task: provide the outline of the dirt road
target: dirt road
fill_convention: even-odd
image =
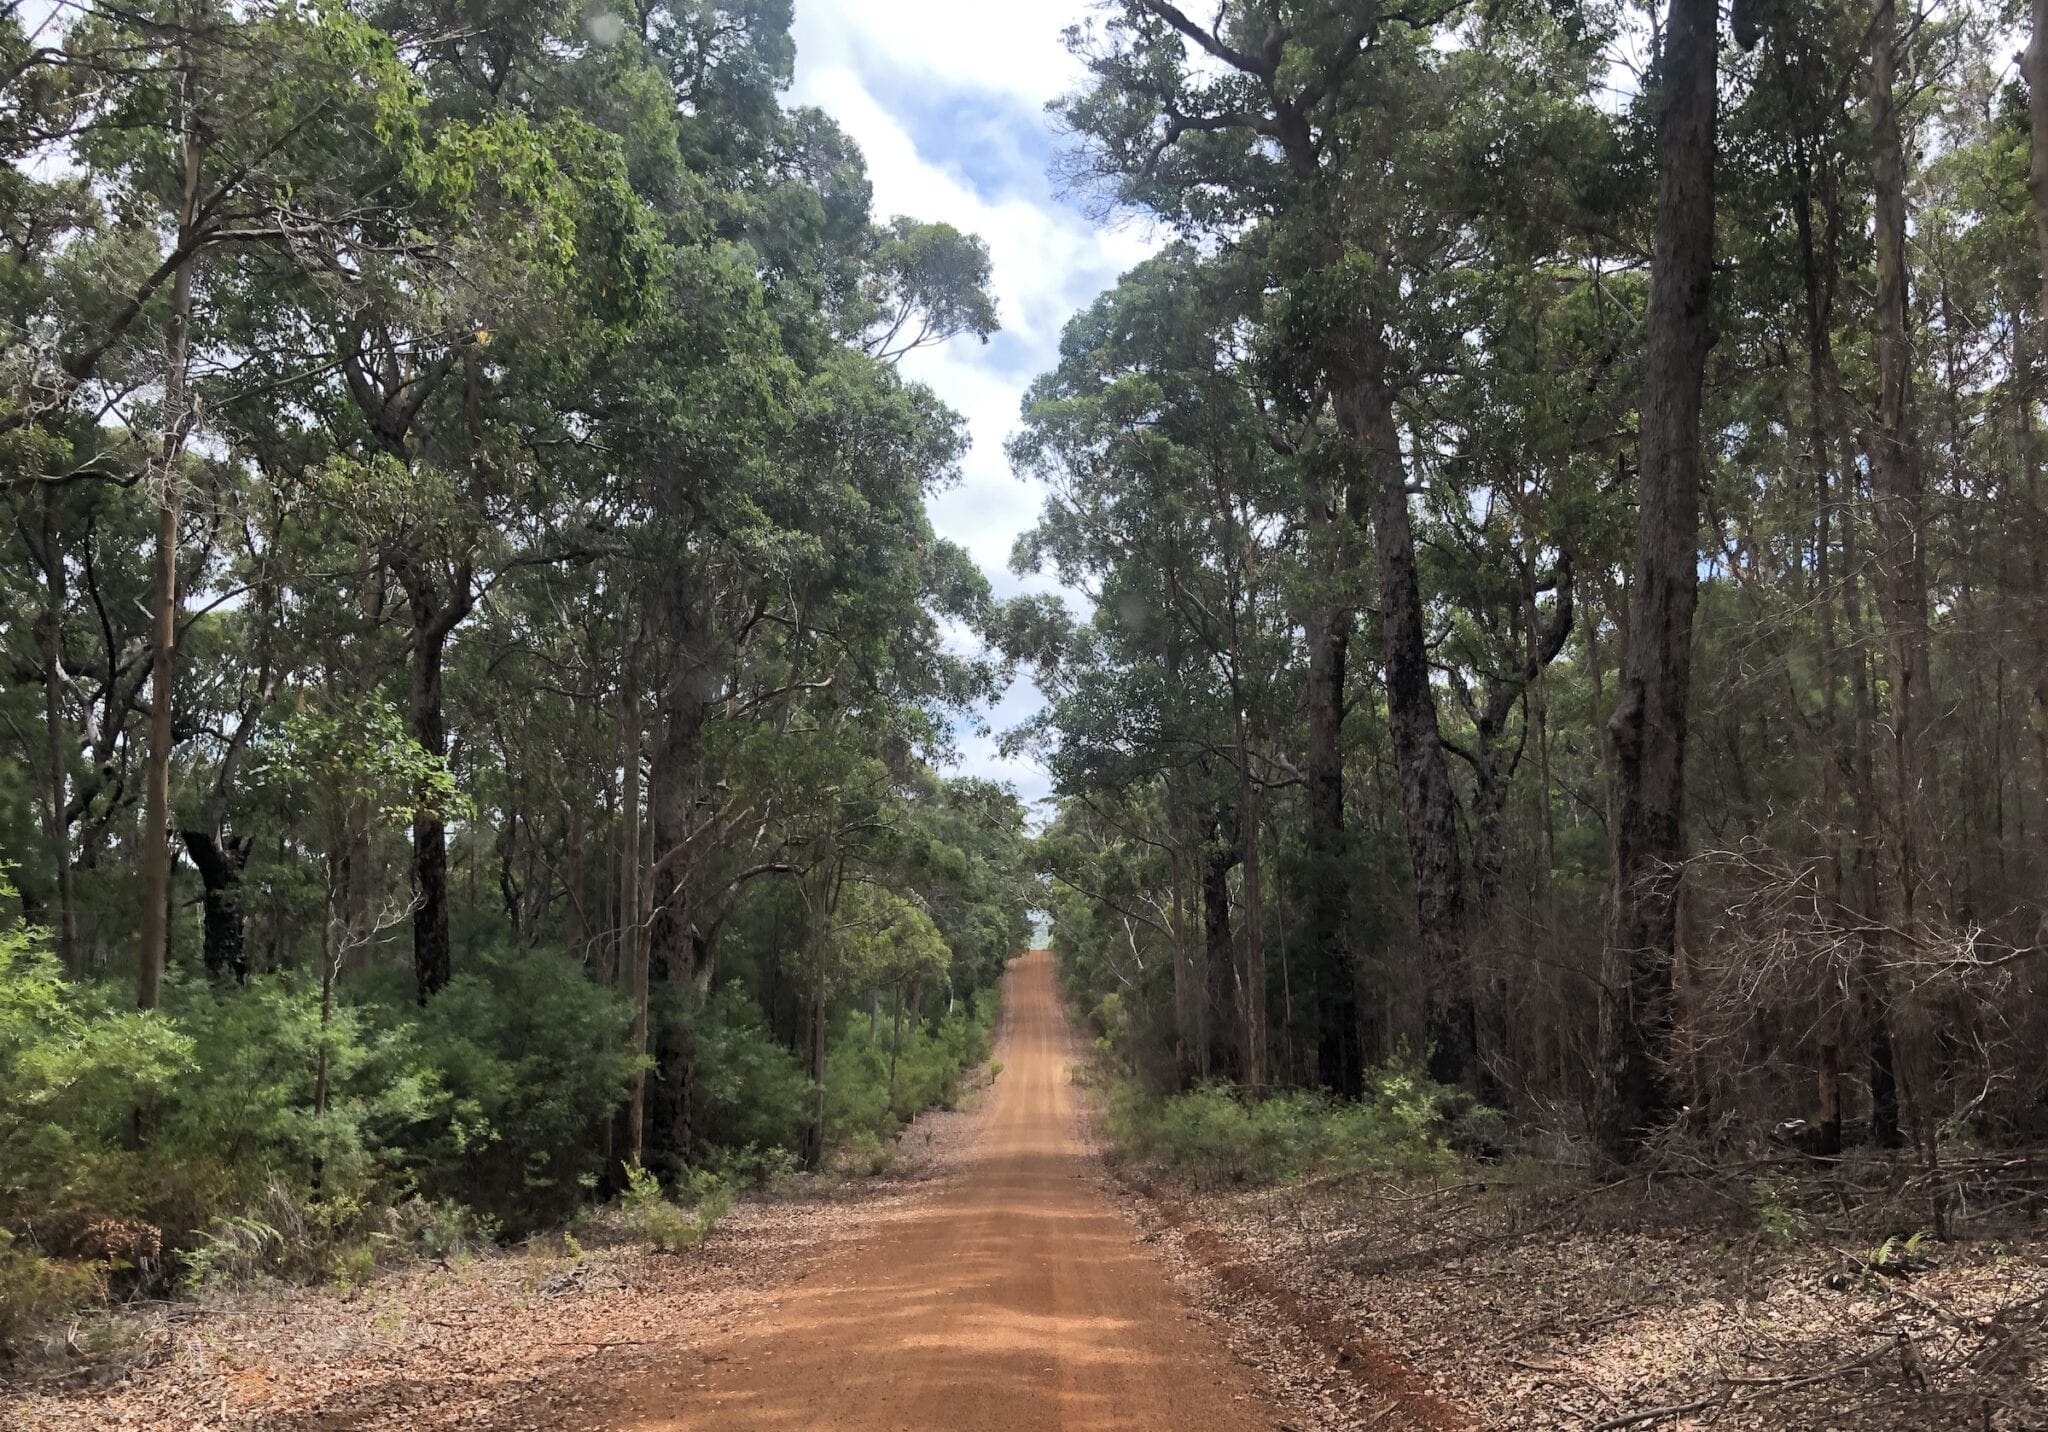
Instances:
[[[1167,1278],[1093,1182],[1078,1131],[1069,1029],[1054,988],[1050,956],[1042,951],[1021,956],[1010,968],[997,1058],[1003,1063],[978,1138],[948,1187],[924,1208],[828,1262],[763,1317],[702,1348],[695,1366],[639,1393],[612,1417],[616,1428],[733,1432],[810,1431],[1130,1432],[1251,1432],[1276,1426],[1229,1353],[1184,1307]]]

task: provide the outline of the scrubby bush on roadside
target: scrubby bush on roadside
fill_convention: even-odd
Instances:
[[[1367,1172],[1417,1174],[1445,1167],[1453,1158],[1449,1141],[1459,1127],[1488,1119],[1486,1111],[1473,1109],[1459,1091],[1436,1083],[1416,1068],[1396,1064],[1372,1073],[1365,1096],[1355,1103],[1308,1091],[1287,1091],[1256,1100],[1217,1083],[1167,1097],[1149,1093],[1131,1081],[1118,1081],[1109,1090],[1108,1126],[1120,1157],[1164,1165],[1203,1183],[1266,1184],[1320,1174]]]
[[[278,973],[233,988],[173,977],[159,1012],[124,1010],[107,987],[65,979],[39,931],[19,923],[0,930],[0,1259],[0,1349],[29,1324],[114,1291],[169,1285],[195,1290],[258,1276],[353,1277],[388,1255],[442,1256],[566,1214],[602,1167],[592,1132],[620,1102],[630,1072],[624,1004],[555,950],[487,948],[425,1008],[368,980],[324,1014],[315,982]]]
[[[634,1066],[624,1047],[631,1014],[625,1001],[593,983],[559,951],[502,945],[485,948],[418,1015],[415,1059],[438,1088],[429,1116],[407,1134],[403,1155],[410,1180],[429,1197],[452,1198],[490,1215],[516,1234],[566,1216],[603,1169],[603,1156],[589,1135],[620,1103]],[[411,1011],[385,1009],[382,1017],[411,1021]]]
[[[757,1005],[735,984],[718,989],[705,1003],[697,1028],[696,1076],[692,1088],[692,1129],[709,1146],[746,1150],[795,1150],[800,1144],[811,1111],[815,1088],[798,1057],[774,1039]]]
[[[989,1058],[998,1002],[995,990],[984,991],[971,1008],[960,1005],[928,1025],[906,1017],[899,1035],[886,1017],[871,1021],[866,1013],[851,1012],[831,1045],[826,1067],[826,1126],[828,1142],[835,1147],[867,1137],[879,1141],[891,1140],[907,1121],[929,1108],[954,1107],[960,1098],[964,1072]]]
[[[708,1170],[692,1171],[676,1190],[684,1202],[692,1206],[687,1210],[669,1197],[656,1176],[636,1164],[625,1170],[626,1186],[621,1203],[629,1234],[658,1252],[679,1253],[700,1245],[730,1210],[735,1190],[728,1180]]]
[[[160,1097],[191,1070],[193,1041],[162,1015],[125,1010],[64,980],[39,931],[19,923],[0,928],[0,1151],[0,1352],[24,1326],[101,1295],[108,1277],[160,1256],[157,1230],[141,1220],[152,1175],[146,1155],[129,1146],[136,1109]]]

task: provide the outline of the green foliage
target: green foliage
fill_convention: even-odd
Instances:
[[[1789,1247],[1805,1236],[1809,1225],[1806,1217],[1790,1200],[1793,1187],[1789,1181],[1760,1176],[1753,1181],[1751,1188],[1752,1214],[1759,1234],[1766,1242],[1779,1247]]]
[[[103,1270],[89,1261],[51,1258],[21,1245],[12,1233],[0,1228],[0,1354],[10,1350],[21,1336],[41,1323],[88,1304],[104,1294]]]
[[[693,1087],[693,1126],[708,1145],[733,1149],[786,1150],[798,1147],[814,1100],[814,1087],[796,1056],[773,1038],[758,1007],[737,984],[722,987],[707,1001],[697,1027],[698,1075]]]
[[[826,1068],[826,1127],[828,1142],[835,1145],[869,1136],[886,1142],[910,1119],[927,1108],[954,1107],[960,1097],[964,1072],[988,1058],[997,1008],[996,991],[988,990],[971,1009],[955,1008],[928,1025],[906,1019],[896,1057],[893,1092],[890,1075],[891,1022],[885,1017],[871,1021],[865,1012],[849,1012],[829,1049]]]
[[[406,1136],[406,1170],[424,1192],[459,1200],[491,1215],[516,1231],[567,1215],[588,1179],[604,1171],[589,1131],[619,1105],[633,1067],[625,1050],[630,1011],[615,995],[592,984],[559,950],[505,946],[483,949],[416,1019],[413,1060],[430,1074],[438,1094],[430,1113]],[[379,1017],[413,1022],[411,1010],[386,1008]]]
[[[735,1192],[729,1180],[707,1170],[696,1170],[686,1177],[678,1192],[693,1207],[687,1212],[666,1195],[657,1177],[635,1164],[625,1171],[626,1187],[621,1203],[629,1233],[659,1253],[680,1253],[700,1245],[729,1211]]]
[[[1455,1162],[1448,1141],[1460,1121],[1481,1117],[1457,1091],[1435,1083],[1413,1066],[1393,1065],[1373,1072],[1365,1098],[1347,1103],[1315,1092],[1289,1091],[1254,1100],[1225,1085],[1211,1084],[1179,1095],[1149,1095],[1132,1081],[1120,1081],[1109,1089],[1108,1125],[1120,1157],[1165,1165],[1201,1183],[1272,1184],[1314,1175],[1365,1173],[1420,1175],[1444,1170]]]
[[[0,928],[0,1090],[0,1222],[31,1215],[73,1224],[99,1216],[133,1212],[132,1190],[141,1172],[140,1162],[123,1144],[136,1107],[160,1098],[195,1074],[196,1042],[164,1015],[119,1009],[102,993],[65,982],[41,932],[17,923]],[[12,894],[0,880],[0,900]]]
[[[1893,1235],[1887,1237],[1864,1257],[1866,1265],[1879,1272],[1897,1274],[1913,1271],[1925,1264],[1924,1247],[1926,1236],[1925,1231],[1917,1231],[1903,1238]]]
[[[196,1197],[192,1206],[176,1206],[167,1187],[155,1201],[156,1212],[174,1229],[202,1227],[222,1184],[232,1198],[252,1198],[273,1183],[316,1185],[330,1198],[367,1200],[384,1191],[392,1177],[386,1151],[444,1099],[434,1070],[422,1066],[410,1029],[379,1029],[363,1012],[343,1004],[323,1026],[317,987],[273,975],[231,992],[183,980],[170,990],[165,1009],[192,1041],[192,1069],[152,1114],[163,1148],[183,1171],[181,1181]],[[325,1112],[315,1111],[313,1093],[321,1049],[328,1059],[330,1097]]]

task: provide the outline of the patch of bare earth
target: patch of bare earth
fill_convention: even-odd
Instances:
[[[600,1427],[619,1390],[774,1303],[834,1250],[911,1214],[949,1177],[979,1115],[971,1111],[927,1114],[902,1136],[897,1163],[886,1177],[838,1184],[811,1178],[786,1197],[742,1199],[700,1248],[676,1256],[614,1242],[573,1256],[558,1237],[449,1266],[422,1264],[390,1272],[355,1290],[282,1288],[207,1301],[127,1310],[72,1337],[73,1344],[112,1344],[91,1355],[48,1358],[14,1369],[13,1385],[0,1385],[0,1428],[79,1432],[107,1429],[261,1429],[265,1432],[368,1432],[372,1429],[546,1429],[551,1432]]]
[[[1779,1244],[1762,1233],[1743,1183],[1646,1197],[1641,1187],[1599,1189],[1542,1174],[1504,1173],[1431,1186],[1349,1178],[1259,1191],[1196,1189],[1122,1171],[1127,1203],[1183,1265],[1251,1361],[1286,1363],[1278,1377],[1309,1385],[1333,1428],[1709,1429],[1725,1432],[2011,1432],[2048,1428],[2048,1234],[2025,1227],[1948,1244],[1925,1238],[1912,1247],[1813,1218]]]

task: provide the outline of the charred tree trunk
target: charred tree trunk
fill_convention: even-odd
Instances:
[[[1231,921],[1230,871],[1239,864],[1238,825],[1227,828],[1221,815],[1212,821],[1201,874],[1207,994],[1204,1077],[1235,1081],[1241,1074],[1241,1054],[1236,1026],[1236,968]]]
[[[410,712],[413,737],[429,757],[444,761],[448,753],[442,673],[447,638],[473,607],[474,596],[468,568],[457,569],[450,595],[443,599],[430,575],[412,563],[395,567],[408,596],[413,623],[410,656]],[[418,1000],[422,1005],[449,982],[452,972],[446,829],[442,810],[430,803],[416,810],[413,821],[413,960]]]
[[[1309,661],[1307,680],[1308,721],[1306,758],[1307,842],[1305,941],[1314,961],[1318,1035],[1317,1072],[1322,1085],[1343,1097],[1356,1098],[1363,1090],[1364,1059],[1358,981],[1347,925],[1350,903],[1344,815],[1342,728],[1345,712],[1344,694],[1352,615],[1340,605],[1313,613],[1306,624]]]
[[[1718,0],[1672,0],[1658,70],[1656,150],[1659,196],[1640,401],[1640,495],[1636,558],[1629,597],[1629,637],[1608,737],[1613,759],[1610,889],[1598,1133],[1608,1156],[1629,1161],[1677,1109],[1671,1067],[1675,1032],[1674,978],[1684,845],[1684,769],[1697,572],[1701,461],[1700,430],[1704,369],[1712,339],[1710,307],[1714,250]]]
[[[1426,1038],[1431,1075],[1444,1083],[1469,1083],[1478,1076],[1477,1010],[1465,948],[1466,918],[1462,868],[1457,839],[1456,800],[1446,763],[1428,661],[1427,638],[1406,481],[1391,401],[1375,354],[1365,360],[1338,393],[1338,419],[1362,448],[1372,473],[1372,533],[1377,569],[1384,678],[1405,827],[1414,879],[1418,939],[1427,1004]]]
[[[242,876],[252,844],[248,838],[226,838],[217,830],[187,829],[180,832],[183,843],[201,880],[203,895],[203,963],[208,978],[215,982],[245,983],[248,975],[242,895]]]

